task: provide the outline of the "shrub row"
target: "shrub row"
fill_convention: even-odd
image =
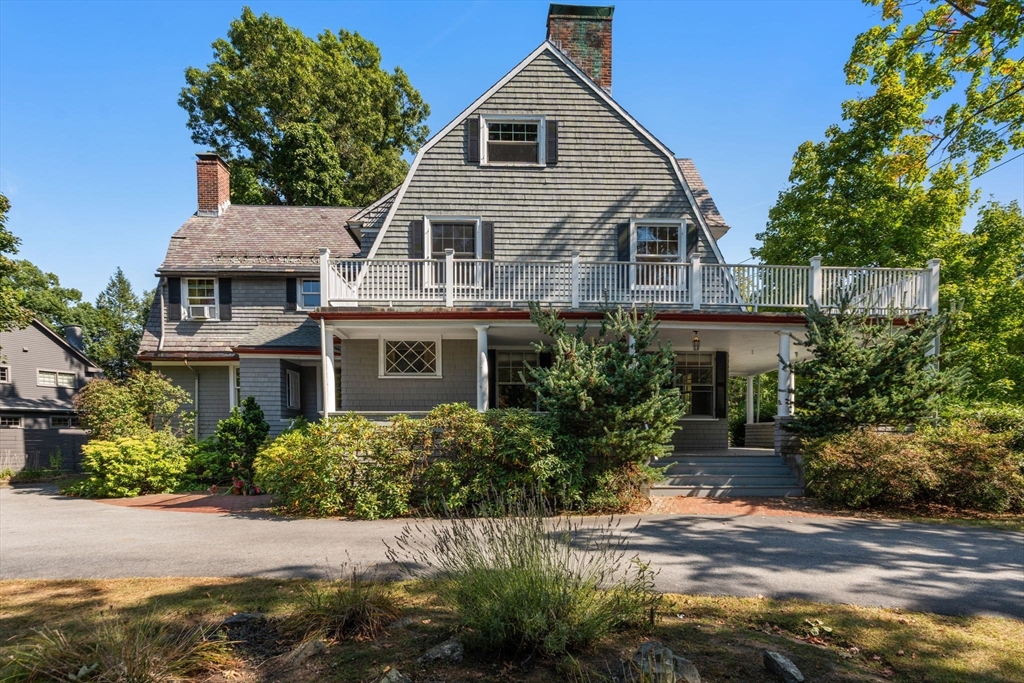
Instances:
[[[492,410],[482,414],[463,403],[437,406],[421,421],[398,415],[386,424],[376,424],[354,414],[336,417],[285,433],[261,450],[255,462],[256,483],[276,496],[287,513],[318,516],[347,515],[369,518],[402,516],[419,507],[429,510],[466,510],[486,500],[493,491],[530,488],[570,506],[581,499],[582,457],[570,448],[556,446],[558,439],[550,419],[520,409]]]
[[[1021,437],[1024,433],[1024,410],[984,408],[938,427],[928,427],[911,434],[890,433],[860,430],[808,444],[805,455],[808,491],[827,504],[853,508],[906,506],[918,503],[936,503],[960,509],[997,512],[1024,510],[1024,450]]]

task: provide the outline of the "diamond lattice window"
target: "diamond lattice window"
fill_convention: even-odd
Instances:
[[[437,375],[437,343],[433,341],[385,341],[385,375]]]

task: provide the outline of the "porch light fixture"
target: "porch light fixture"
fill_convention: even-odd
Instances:
[[[699,351],[700,349],[701,342],[698,335],[698,333],[695,329],[694,333],[694,337],[692,341],[692,347],[694,351]]]

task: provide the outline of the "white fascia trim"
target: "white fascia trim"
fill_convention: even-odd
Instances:
[[[392,203],[373,244],[367,255],[367,260],[373,259],[389,227],[409,185],[418,168],[420,162],[424,155],[438,142],[465,120],[468,116],[545,51],[554,51],[553,46],[545,41],[509,72],[429,140],[420,148],[409,170]]]

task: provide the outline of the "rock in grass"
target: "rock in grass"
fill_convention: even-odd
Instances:
[[[763,658],[764,665],[767,670],[785,683],[803,683],[804,677],[798,668],[788,659],[779,653],[771,651],[765,650]]]
[[[462,661],[464,649],[462,644],[457,638],[452,638],[430,649],[423,655],[417,659],[417,664],[444,663],[458,663]]]
[[[698,670],[690,661],[676,655],[668,648],[659,642],[655,641],[649,641],[641,645],[633,656],[631,661],[633,670],[624,677],[626,681],[639,680],[648,681],[652,683],[700,683],[701,679]]]
[[[291,666],[297,666],[309,659],[324,653],[326,650],[326,646],[324,642],[320,640],[312,640],[301,643],[284,657],[284,661]]]
[[[410,678],[404,675],[396,668],[391,668],[380,680],[378,683],[412,683]]]
[[[233,615],[225,619],[220,626],[225,627],[236,627],[258,622],[264,622],[268,620],[266,614],[255,612],[241,612]]]

